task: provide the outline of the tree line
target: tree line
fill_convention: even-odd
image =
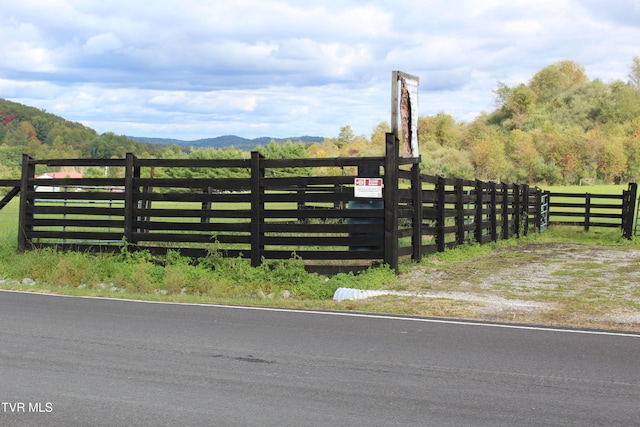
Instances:
[[[510,86],[499,81],[494,91],[496,106],[495,111],[482,113],[472,122],[459,121],[445,112],[418,118],[418,129],[422,171],[427,174],[534,184],[575,184],[586,178],[603,183],[640,180],[640,57],[635,56],[629,67],[628,81],[589,79],[581,65],[571,61],[561,61],[545,67],[534,74],[528,82]],[[145,158],[242,158],[248,156],[248,152],[231,147],[223,149],[186,147],[145,143],[109,132],[99,135],[92,129],[35,108],[0,99],[0,178],[14,178],[20,175],[21,159],[23,152],[39,158],[122,158],[128,151]],[[373,128],[369,136],[355,134],[349,125],[342,126],[338,135],[313,144],[296,141],[274,142],[256,148],[267,158],[370,156],[384,155],[384,139],[391,126],[386,122],[381,122]],[[156,176],[173,176],[178,173],[207,174],[202,171],[167,170],[157,171]],[[242,170],[217,171],[228,177],[247,174]],[[103,170],[88,170],[88,176],[104,174]],[[299,174],[305,170],[290,170],[282,173]]]

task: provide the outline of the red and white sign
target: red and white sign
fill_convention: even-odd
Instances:
[[[382,178],[355,178],[354,187],[354,196],[364,198],[382,198],[382,188],[383,182]]]

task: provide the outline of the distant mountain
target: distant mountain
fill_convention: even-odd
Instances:
[[[316,136],[306,136],[282,138],[258,137],[260,138],[249,139],[233,135],[226,135],[213,138],[209,138],[189,141],[174,139],[145,137],[127,136],[129,139],[145,143],[168,145],[176,145],[186,147],[204,147],[223,148],[234,147],[240,149],[252,149],[260,145],[266,145],[273,141],[280,143],[288,141],[309,143],[322,142],[325,138]]]

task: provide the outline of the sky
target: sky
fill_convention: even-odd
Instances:
[[[538,70],[566,59],[582,65],[589,79],[628,81],[633,58],[640,55],[640,0],[372,0],[368,1],[348,0],[24,0],[3,2],[0,13],[0,97],[32,106],[95,129],[99,133],[192,140],[228,135],[281,138],[303,136],[338,137],[341,127],[349,125],[355,134],[369,137],[377,124],[391,121],[391,76],[394,69],[419,77],[419,116],[426,116],[444,112],[467,122],[496,108],[494,91],[500,82],[513,86],[528,82]]]

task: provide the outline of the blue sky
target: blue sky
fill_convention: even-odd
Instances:
[[[420,116],[444,111],[465,122],[495,108],[493,91],[499,81],[512,85],[526,83],[540,69],[563,59],[581,63],[590,79],[627,81],[633,56],[640,56],[640,0],[446,0],[323,0],[235,0],[231,1],[177,0],[22,0],[2,4],[0,17],[0,97],[39,108],[103,132],[190,140],[232,134],[245,137],[338,136],[341,126],[350,125],[356,134],[369,136],[377,123],[390,120],[391,71],[400,70],[420,77]]]

